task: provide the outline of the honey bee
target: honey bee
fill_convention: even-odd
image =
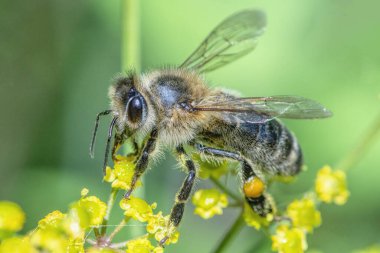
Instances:
[[[187,171],[187,175],[175,198],[175,203],[171,211],[170,222],[172,226],[177,227],[182,219],[186,203],[192,191],[197,175],[198,166],[192,159],[191,152],[198,152],[211,159],[225,159],[237,161],[241,164],[240,173],[245,200],[258,215],[265,216],[273,212],[273,207],[266,196],[265,183],[270,178],[277,175],[284,176],[293,176],[299,172],[303,163],[301,148],[295,137],[277,118],[304,119],[324,118],[331,116],[331,112],[315,101],[298,96],[238,97],[220,89],[209,88],[202,74],[214,70],[247,54],[256,47],[258,38],[263,34],[266,26],[266,18],[263,12],[256,10],[245,10],[229,16],[217,26],[191,55],[178,67],[155,70],[139,75],[133,72],[117,77],[114,84],[108,89],[111,102],[111,109],[102,112],[97,115],[90,153],[93,157],[94,144],[100,116],[112,114],[113,118],[109,128],[103,170],[105,171],[114,131],[114,141],[112,151],[113,158],[117,150],[127,139],[135,143],[136,165],[130,189],[123,195],[127,199],[135,188],[136,183],[150,165],[150,161],[165,147],[173,150],[176,157]],[[142,137],[143,141],[139,144],[136,140]]]

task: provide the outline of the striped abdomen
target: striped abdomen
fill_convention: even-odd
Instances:
[[[231,151],[236,151],[243,155],[255,165],[260,167],[264,171],[273,174],[288,176],[297,174],[300,170],[303,162],[301,149],[295,137],[289,131],[286,127],[276,120],[272,120],[265,123],[244,123],[232,125],[222,121],[219,121],[212,124],[201,134],[206,142]]]

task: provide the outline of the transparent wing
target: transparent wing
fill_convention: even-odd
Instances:
[[[274,118],[305,119],[313,119],[331,117],[333,113],[319,103],[313,100],[297,96],[273,96],[271,97],[258,97],[242,98],[228,97],[215,99],[210,99],[206,101],[202,101],[198,105],[194,106],[194,109],[200,111],[206,111],[219,112],[213,115],[220,117],[229,122],[240,122],[263,123]]]
[[[263,12],[256,10],[244,10],[229,17],[220,23],[208,36],[201,44],[180,67],[197,70],[199,72],[207,72],[213,70],[233,61],[243,56],[254,49],[256,47],[258,38],[264,31],[266,24],[266,18]]]

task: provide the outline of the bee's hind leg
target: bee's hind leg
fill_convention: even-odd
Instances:
[[[253,210],[255,212],[261,216],[264,217],[273,212],[273,208],[271,202],[265,193],[265,186],[262,180],[257,176],[249,162],[240,154],[229,151],[209,147],[199,144],[194,144],[195,148],[204,154],[222,158],[226,158],[239,161],[241,164],[243,187],[243,192],[245,196],[245,199],[250,206]]]
[[[180,189],[176,195],[175,202],[170,215],[168,229],[168,235],[159,242],[162,247],[170,235],[170,233],[174,232],[179,225],[182,219],[186,203],[190,195],[195,181],[196,175],[196,168],[194,163],[191,159],[186,153],[183,146],[178,146],[176,149],[177,158],[184,167],[186,167],[188,173]]]

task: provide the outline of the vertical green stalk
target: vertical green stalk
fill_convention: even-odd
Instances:
[[[100,235],[103,236],[105,235],[107,231],[107,227],[111,212],[112,209],[117,195],[118,191],[117,189],[112,189],[111,193],[108,200],[107,205],[106,214],[103,220],[102,226],[101,229]],[[95,234],[98,232],[94,229]]]
[[[139,0],[121,0],[122,17],[122,35],[121,54],[122,52],[121,65],[122,71],[126,71],[130,68],[132,68],[138,72],[140,69],[140,25],[139,4]]]
[[[122,55],[121,62],[121,67],[123,72],[129,69],[132,69],[138,73],[141,69],[140,48],[140,13],[139,0],[121,0],[121,6],[122,38],[121,51]],[[130,232],[133,237],[141,236],[145,232],[143,227],[139,226],[132,226]],[[141,198],[144,198],[145,194],[144,186],[141,186],[134,194]],[[125,144],[124,152],[128,153],[128,148]]]

